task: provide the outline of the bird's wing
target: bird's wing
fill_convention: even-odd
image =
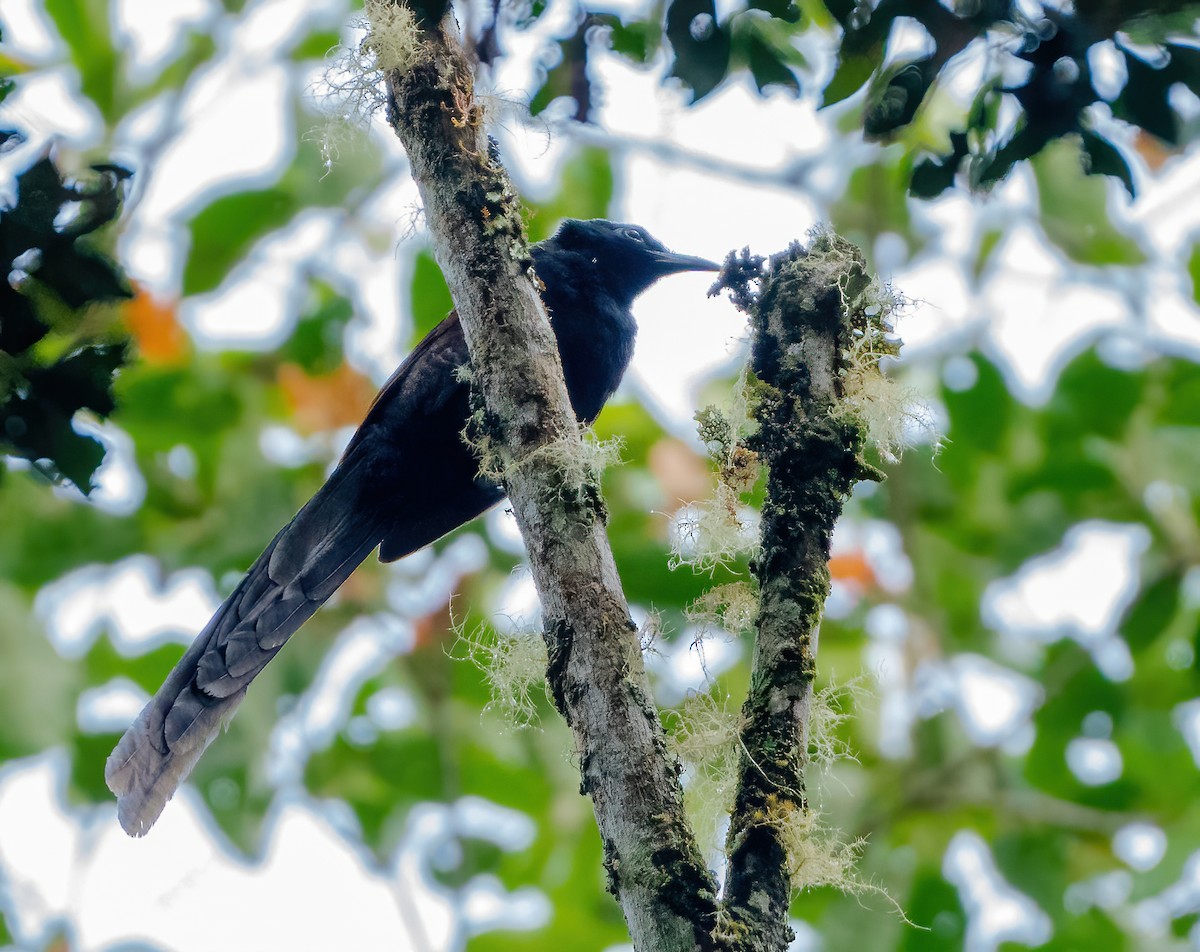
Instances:
[[[465,415],[465,387],[452,372],[468,358],[457,317],[453,313],[418,345],[384,386],[328,481],[268,546],[169,675],[109,757],[104,777],[118,799],[118,818],[131,835],[145,834],[220,728],[232,716],[251,681],[287,641],[398,523],[414,526],[407,535],[422,546],[449,529],[429,517],[461,506],[454,484],[444,485],[445,504],[420,508],[404,503],[405,488],[416,484],[411,469],[430,439],[443,440],[440,430],[449,429],[456,441],[462,422],[448,417]],[[470,465],[461,495],[470,490],[474,463]]]
[[[457,313],[453,310],[435,328],[426,335],[387,380],[374,399],[362,423],[347,446],[347,456],[370,433],[381,427],[396,433],[402,417],[436,415],[468,391],[466,383],[458,379],[457,370],[469,364],[469,353]]]

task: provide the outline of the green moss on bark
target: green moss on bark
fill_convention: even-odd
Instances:
[[[863,359],[863,339],[880,343],[886,317],[864,300],[873,285],[856,248],[834,235],[817,234],[808,250],[797,244],[766,261],[747,254],[731,255],[719,283],[750,316],[753,336],[750,366],[758,381],[754,411],[757,429],[743,441],[768,472],[761,524],[761,547],[751,565],[760,591],[751,685],[743,710],[738,781],[727,844],[729,871],[723,905],[726,922],[747,927],[744,933],[733,927],[727,932],[734,948],[784,950],[792,937],[786,919],[796,871],[814,865],[796,857],[812,820],[805,795],[804,772],[807,761],[819,623],[830,584],[828,565],[833,528],[855,481],[881,475],[863,459],[869,421],[847,397],[860,391],[858,380],[865,374],[878,374],[878,359]]]

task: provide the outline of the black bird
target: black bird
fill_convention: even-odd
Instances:
[[[377,546],[383,562],[404,557],[485,511],[504,497],[500,486],[479,476],[477,462],[460,436],[468,416],[469,391],[455,371],[470,360],[457,313],[451,312],[407,357],[383,387],[327,482],[268,546],[187,651],[109,757],[104,776],[118,799],[118,817],[127,834],[144,835],[222,726],[231,717],[250,683],[296,630],[318,609]],[[591,423],[618,386],[632,355],[636,326],[630,307],[634,299],[663,275],[690,270],[719,270],[719,265],[701,258],[674,254],[640,227],[599,220],[565,220],[554,236],[531,249],[560,353],[566,385],[577,418]]]

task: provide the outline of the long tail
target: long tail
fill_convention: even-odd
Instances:
[[[321,489],[269,545],[182,658],[110,755],[105,770],[106,782],[118,799],[118,819],[126,832],[137,837],[146,833],[224,723],[232,716],[251,682],[295,631],[322,605],[379,543],[386,529],[375,498],[377,482],[364,453],[351,452]]]

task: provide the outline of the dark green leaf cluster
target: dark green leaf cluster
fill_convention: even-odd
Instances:
[[[80,240],[117,216],[122,183],[131,173],[117,165],[94,165],[89,181],[67,182],[49,155],[44,155],[16,178],[16,202],[0,212],[0,265],[8,278],[0,286],[0,450],[35,462],[50,476],[67,478],[86,493],[105,452],[100,442],[73,429],[71,420],[83,408],[103,417],[114,409],[113,376],[125,361],[125,344],[117,340],[82,343],[88,336],[85,326],[89,305],[131,297],[128,284],[115,263]]]
[[[663,13],[660,7],[650,18],[625,20],[614,14],[581,7],[576,32],[559,43],[557,63],[547,70],[544,80],[532,98],[531,110],[536,116],[558,97],[572,97],[577,105],[572,116],[580,122],[591,119],[593,95],[587,69],[592,45],[602,45],[638,64],[646,64],[662,50],[672,58],[670,75],[691,90],[694,102],[714,91],[728,76],[743,68],[751,74],[760,93],[773,86],[799,91],[801,85],[795,70],[806,65],[806,59],[790,41],[790,33],[801,18],[800,8],[789,0],[750,0],[745,9],[720,22],[713,0],[671,0]]]
[[[1057,4],[1028,5],[1011,0],[883,0],[875,5],[861,0],[827,0],[798,6],[785,0],[754,0],[720,20],[712,0],[671,0],[644,19],[628,20],[581,5],[575,32],[559,43],[557,63],[548,70],[530,105],[535,115],[560,96],[575,99],[574,119],[589,121],[594,98],[588,73],[589,51],[602,45],[640,65],[663,52],[670,58],[670,71],[699,101],[740,70],[748,71],[760,93],[774,86],[800,92],[808,64],[796,41],[808,29],[841,28],[835,70],[822,91],[823,106],[836,104],[869,87],[861,117],[863,132],[870,139],[890,139],[912,123],[938,80],[961,66],[960,54],[981,41],[1003,55],[991,57],[985,80],[961,128],[949,132],[949,150],[917,161],[911,175],[911,193],[928,199],[948,189],[960,174],[971,188],[988,188],[1055,140],[1072,134],[1082,139],[1084,168],[1091,174],[1116,176],[1133,195],[1133,176],[1125,156],[1095,125],[1095,106],[1105,106],[1112,115],[1175,147],[1191,135],[1170,97],[1178,83],[1200,94],[1200,55],[1193,24],[1199,7],[1185,3],[1078,4],[1074,13],[1062,12]],[[1096,88],[1090,58],[1098,43],[1112,41],[1128,75],[1121,91],[1109,100]],[[932,52],[888,62],[899,20],[919,23],[928,34]],[[1000,107],[1005,100],[1020,108],[1014,128]],[[1024,73],[1018,80],[1003,78],[1015,71]]]
[[[1115,146],[1094,129],[1089,109],[1105,100],[1095,85],[1088,54],[1100,42],[1112,40],[1123,58],[1128,75],[1124,87],[1111,104],[1111,113],[1174,146],[1183,139],[1182,120],[1169,100],[1170,89],[1179,82],[1200,93],[1200,48],[1177,38],[1177,19],[1154,16],[1156,9],[1148,4],[1126,5],[1117,13],[1082,6],[1076,14],[1065,13],[1047,3],[1033,16],[1023,5],[1005,0],[978,0],[953,5],[954,12],[935,0],[885,0],[874,9],[852,0],[833,0],[828,5],[845,30],[837,70],[823,97],[827,105],[849,96],[873,77],[862,122],[869,137],[887,137],[911,122],[934,83],[972,41],[1001,39],[1002,47],[1025,66],[1024,78],[1006,85],[998,75],[990,77],[978,93],[963,128],[950,133],[950,152],[918,162],[913,171],[910,190],[920,197],[934,197],[950,187],[962,171],[971,187],[988,187],[1004,177],[1017,162],[1032,157],[1054,140],[1073,133],[1082,137],[1085,170],[1119,178],[1132,195],[1135,188],[1128,163]],[[891,28],[900,16],[917,20],[933,39],[933,53],[883,68]],[[1011,136],[1001,126],[1000,102],[1007,95],[1021,108]]]

